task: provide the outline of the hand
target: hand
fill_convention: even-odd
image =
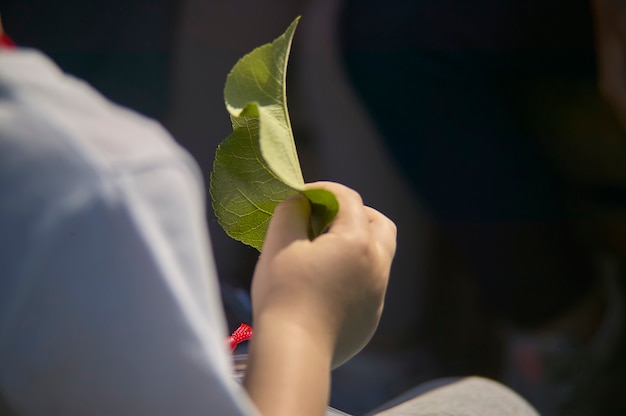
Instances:
[[[596,44],[596,50],[598,61],[598,83],[601,94],[613,109],[616,117],[625,129],[626,127],[626,2],[622,0],[590,0],[594,17]]]
[[[334,351],[332,363],[336,366],[346,361],[364,347],[375,331],[382,311],[384,298],[396,245],[396,227],[390,220],[374,209],[364,206],[360,196],[354,191],[340,184],[320,182],[307,186],[313,188],[324,188],[334,193],[338,200],[340,209],[327,232],[311,242],[308,238],[309,205],[304,197],[294,197],[277,206],[270,224],[260,259],[257,265],[252,283],[252,295],[253,313],[255,320],[268,316],[278,325],[283,321],[296,325],[314,335],[318,342],[329,342]]]
[[[250,343],[248,366],[244,386],[261,414],[284,415],[324,415],[329,398],[331,368],[344,362],[359,351],[373,335],[380,318],[392,260],[395,252],[396,229],[394,224],[380,213],[363,205],[361,198],[357,193],[341,185],[330,183],[316,183],[308,186],[323,188],[333,192],[339,201],[339,211],[328,231],[311,242],[308,237],[308,224],[310,217],[310,206],[304,197],[294,197],[278,205],[269,226],[264,245],[252,282],[252,300],[255,334]]]

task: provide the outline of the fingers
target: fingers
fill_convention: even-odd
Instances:
[[[294,241],[308,239],[308,225],[310,218],[310,205],[305,197],[301,195],[296,195],[277,205],[270,222],[263,247],[263,253],[276,253]],[[330,227],[329,233],[335,233],[355,235],[361,235],[364,239],[370,237],[370,216],[364,206],[360,195],[355,191],[343,185],[331,182],[316,182],[305,186],[309,189],[324,189],[333,193],[338,200],[339,210]],[[376,221],[376,232],[385,237],[385,246],[388,251],[393,251],[390,235],[394,235],[384,223],[382,214],[378,214],[381,218]]]
[[[393,257],[395,252],[397,231],[394,223],[375,209],[364,206],[360,195],[355,191],[345,186],[330,182],[316,182],[305,186],[308,188],[325,189],[331,192],[336,196],[340,207],[328,233],[339,233],[360,234],[365,238],[373,238],[389,257]],[[308,240],[308,224],[310,216],[310,205],[303,195],[297,195],[286,200],[276,207],[267,232],[263,249],[263,253],[275,253],[297,240]]]
[[[366,231],[369,221],[364,209],[362,200],[359,194],[355,191],[343,185],[331,182],[316,182],[306,185],[306,189],[325,189],[333,193],[338,200],[339,210],[329,229],[329,233],[356,233]]]
[[[306,188],[322,188],[334,193],[338,200],[340,208],[336,218],[331,225],[330,232],[336,232],[341,233],[345,232],[356,233],[360,232],[367,233],[367,238],[373,238],[391,259],[395,255],[397,231],[395,224],[389,219],[375,209],[363,205],[362,199],[357,192],[349,188],[339,184],[330,182],[318,182],[316,183],[308,184]]]
[[[310,205],[307,199],[301,195],[297,195],[289,198],[276,206],[266,234],[265,241],[263,245],[262,253],[276,253],[288,245],[297,240],[308,240],[308,224],[310,216]]]
[[[366,214],[369,220],[370,231],[373,237],[378,243],[379,245],[390,258],[393,258],[396,249],[397,231],[396,225],[388,218],[376,210],[370,207],[365,207]]]

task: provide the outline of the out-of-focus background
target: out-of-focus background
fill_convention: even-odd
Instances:
[[[302,14],[288,69],[288,101],[305,180],[337,180],[361,192],[365,202],[390,216],[398,226],[398,248],[383,318],[378,333],[362,353],[334,372],[332,405],[352,414],[364,414],[416,385],[436,378],[477,374],[497,379],[515,388],[546,415],[626,415],[626,400],[619,390],[626,378],[623,308],[623,262],[626,257],[626,135],[596,91],[596,68],[591,17],[587,0],[255,0],[90,0],[1,0],[0,9],[6,31],[20,45],[42,49],[66,71],[86,80],[114,101],[160,120],[198,161],[208,182],[216,145],[232,131],[221,95],[227,73],[240,56],[280,35],[295,17]],[[258,252],[228,238],[215,220],[209,203],[207,215],[229,323],[232,329],[250,319],[247,292]]]

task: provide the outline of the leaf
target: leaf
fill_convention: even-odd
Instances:
[[[334,218],[339,208],[338,202],[335,196],[331,192],[321,189],[309,189],[302,192],[309,200],[311,204],[311,212],[310,235],[313,238],[323,233],[327,227]]]
[[[276,205],[290,196],[301,193],[309,199],[312,209],[310,232],[311,239],[322,233],[337,213],[338,204],[334,195],[324,189],[304,190],[304,184],[288,113],[286,95],[286,69],[293,36],[299,19],[298,17],[288,28],[285,33],[269,44],[261,46],[239,60],[227,77],[224,93],[226,107],[230,115],[233,131],[218,147],[210,180],[210,189],[214,211],[219,222],[229,236],[261,250],[267,228]]]

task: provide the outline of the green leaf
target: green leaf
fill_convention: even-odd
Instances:
[[[334,217],[338,209],[338,203],[333,194],[325,190],[304,190],[304,184],[288,113],[286,95],[286,69],[293,36],[299,19],[298,17],[288,28],[285,33],[269,44],[263,45],[240,59],[227,77],[224,93],[226,107],[230,115],[233,131],[218,147],[210,180],[210,189],[214,211],[219,222],[229,236],[261,250],[266,231],[276,205],[290,196],[301,193],[309,199],[312,209],[310,232],[311,239],[322,233]]]
[[[311,239],[319,235],[324,232],[327,227],[334,218],[339,208],[338,202],[334,195],[330,192],[322,189],[309,189],[302,192],[309,200],[311,204],[311,210],[310,233]]]

